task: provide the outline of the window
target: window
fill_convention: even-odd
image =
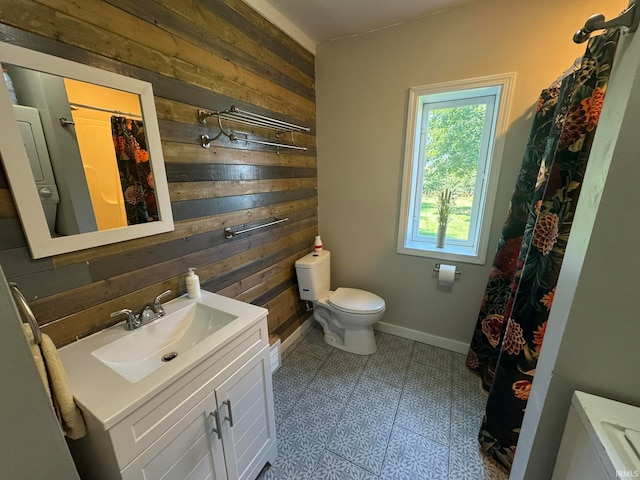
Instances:
[[[399,253],[484,264],[503,147],[507,114],[514,73],[489,77],[410,88],[398,247]]]

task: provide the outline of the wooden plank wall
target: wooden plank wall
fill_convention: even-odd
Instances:
[[[8,279],[19,283],[43,329],[60,346],[114,324],[109,313],[124,308],[136,309],[169,288],[177,295],[185,292],[184,277],[188,267],[196,267],[204,289],[269,308],[269,331],[285,338],[309,316],[298,297],[293,262],[311,249],[317,230],[317,183],[315,141],[314,57],[239,0],[81,0],[3,0],[0,9],[0,40],[148,81],[153,85],[175,225],[174,232],[34,261],[30,256],[4,172],[0,172],[0,262]],[[213,131],[197,123],[197,109],[223,109],[233,105],[311,128],[311,134],[296,134],[296,142],[309,148],[306,152],[282,150],[279,156],[273,148],[242,142],[216,141],[209,150],[199,146],[199,135]],[[223,234],[224,227],[251,226],[269,222],[275,216],[288,216],[289,222],[226,240]],[[240,126],[235,130],[252,138],[273,138],[270,132]]]

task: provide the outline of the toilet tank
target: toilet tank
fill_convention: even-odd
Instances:
[[[330,252],[324,250],[318,253],[313,252],[301,258],[295,262],[300,298],[304,300],[314,301],[319,299],[328,294],[330,287]]]

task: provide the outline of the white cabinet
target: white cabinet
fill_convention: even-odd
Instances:
[[[218,406],[218,417],[220,421],[220,431],[229,480],[253,480],[263,467],[265,462],[260,462],[275,443],[274,416],[264,414],[269,410],[273,411],[273,402],[271,390],[270,357],[270,348],[264,347],[260,354],[259,361],[249,362],[218,387],[215,392]]]
[[[221,348],[203,362],[107,430],[87,414],[89,436],[72,449],[83,479],[164,480],[170,479],[209,480],[253,480],[268,461],[272,463],[276,456],[275,428],[270,358],[266,319],[265,318]]]
[[[226,479],[225,459],[221,442],[212,435],[210,416],[216,403],[214,391],[171,427],[161,438],[139,456],[122,471],[122,480],[145,480],[166,478],[177,479],[207,479],[211,478],[217,480]]]

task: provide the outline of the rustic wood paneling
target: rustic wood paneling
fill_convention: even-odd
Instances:
[[[270,309],[269,326],[284,339],[309,316],[298,296],[293,262],[308,252],[317,233],[317,172],[316,167],[314,57],[243,3],[235,0],[149,0],[141,3],[119,0],[6,0],[0,9],[0,40],[147,81],[153,85],[176,228],[172,232],[37,260],[31,259],[4,172],[0,170],[0,262],[8,278],[19,283],[45,332],[60,346],[114,324],[109,313],[124,308],[136,309],[169,288],[174,296],[184,293],[186,267],[196,267],[204,288]],[[216,121],[203,126],[197,120],[197,109],[219,110],[234,106],[311,128],[310,134],[295,134],[294,141],[308,151],[285,151],[240,141],[232,142],[223,137],[205,150],[199,143],[199,135],[217,133]],[[223,229],[255,226],[269,222],[275,217],[287,217],[290,221],[229,239],[225,239]],[[274,133],[263,129],[224,124],[242,137],[275,140]]]
[[[170,196],[172,201],[178,201],[198,199],[216,197],[228,195],[235,195],[292,190],[305,189],[317,189],[317,180],[314,176],[313,178],[301,178],[285,179],[277,178],[265,180],[216,181],[214,182],[177,182],[170,184]]]
[[[233,97],[246,98],[251,103],[282,112],[290,101],[290,109],[311,112],[315,110],[313,99],[307,99],[248,70],[241,64],[236,64],[202,49],[178,36],[160,29],[151,23],[143,22],[119,9],[103,12],[111,19],[110,24],[100,27],[87,21],[96,17],[85,9],[74,11],[68,14],[32,0],[12,0],[3,5],[2,13],[8,24],[23,25],[47,36],[109,58],[115,58],[129,65],[134,65]],[[148,1],[144,5],[158,5]],[[80,18],[73,16],[77,14],[84,16]],[[118,31],[111,31],[107,29],[114,28]],[[90,2],[100,0],[84,0]]]
[[[178,202],[174,202],[172,206],[174,219],[180,220],[241,210],[314,197],[318,194],[315,189],[303,189],[279,192],[272,192],[253,194],[237,195],[228,197],[205,199],[201,199]]]
[[[224,214],[203,217],[177,222],[174,231],[151,237],[146,237],[110,245],[63,254],[53,257],[54,265],[59,266],[86,261],[128,251],[135,250],[173,239],[186,238],[202,233],[218,230],[231,226],[236,226],[248,222],[275,217],[285,217],[300,210],[317,209],[317,198],[307,199],[253,209],[231,212]],[[23,239],[23,246],[27,241]]]
[[[226,148],[214,142],[209,149],[202,148],[200,144],[188,144],[173,142],[163,142],[163,149],[165,162],[170,163],[213,163],[236,164],[269,165],[316,168],[316,157],[297,155],[290,155],[285,153],[277,154],[273,151],[262,151],[240,150],[236,148]]]
[[[286,70],[289,75],[284,72],[286,63],[282,61],[276,62],[267,60],[275,60],[273,55],[266,59],[264,54],[257,58],[255,51],[249,52],[237,47],[241,46],[245,48],[252,46],[255,42],[240,42],[237,34],[233,36],[225,35],[227,32],[238,33],[230,30],[224,20],[207,10],[198,8],[197,2],[181,0],[153,2],[132,2],[128,0],[105,0],[110,4],[138,18],[188,41],[209,52],[236,65],[242,65],[248,70],[264,78],[268,79],[305,98],[313,100],[315,95],[311,78],[299,75],[299,79],[292,78],[298,70],[290,68]],[[191,49],[191,55],[202,54],[202,50]],[[102,20],[101,16],[95,16],[98,26]],[[95,2],[84,0],[83,6]],[[217,2],[214,6],[224,6],[223,2]],[[217,35],[211,35],[212,30]]]
[[[224,2],[217,0],[203,0],[202,5],[209,8],[226,21],[231,27],[243,32],[280,56],[286,61],[311,77],[314,77],[314,63],[313,56],[290,38],[282,35],[276,27],[259,15],[250,7],[241,0],[231,0]]]
[[[236,124],[232,126],[225,125],[225,129],[229,134],[233,133],[237,138],[234,142],[224,134],[214,141],[220,145],[235,148],[242,148],[266,152],[273,151],[274,147],[253,142],[249,140],[265,140],[276,143],[289,144],[306,148],[306,152],[295,149],[289,150],[282,146],[282,150],[296,152],[300,155],[313,156],[317,155],[315,145],[305,145],[297,141],[291,142],[286,135],[284,140],[280,140],[273,132],[256,129],[249,129],[240,125]],[[201,135],[206,135],[210,138],[215,138],[219,131],[217,124],[213,123],[205,125],[200,124],[194,125],[160,119],[159,124],[161,136],[166,141],[180,142],[199,145],[206,150],[202,145]],[[304,140],[304,136],[299,136]]]
[[[265,179],[278,179],[305,178],[315,177],[316,169],[300,167],[264,166],[250,165],[202,164],[191,164],[181,163],[177,164],[169,163],[165,164],[167,178],[169,182],[200,182],[223,181],[247,181]]]

